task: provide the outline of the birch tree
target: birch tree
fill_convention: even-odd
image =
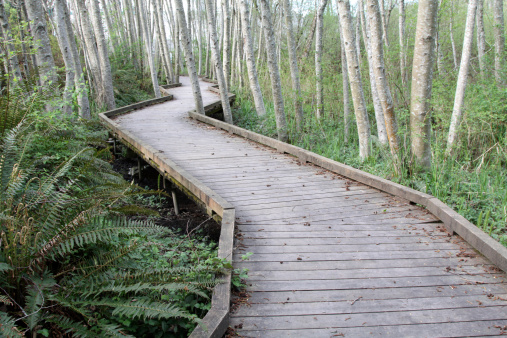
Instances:
[[[0,0],[0,23],[2,36],[3,40],[3,44],[6,48],[5,52],[7,60],[8,66],[10,70],[9,74],[11,82],[16,86],[21,84],[23,81],[16,50],[13,42],[13,38],[10,27],[7,14],[5,10],[5,0]]]
[[[405,39],[405,0],[400,0],[399,3],[399,47],[400,49],[399,58],[402,87],[403,89],[407,85],[406,62]]]
[[[395,163],[395,170],[399,173],[400,169],[399,156],[398,158],[399,146],[397,121],[391,94],[386,76],[383,47],[381,23],[381,17],[378,5],[378,0],[367,0],[367,5],[370,29],[372,57],[374,74],[375,74],[377,90],[382,107],[385,121],[386,130],[391,152]]]
[[[411,146],[411,150],[414,157],[415,163],[425,169],[431,168],[431,146],[430,142],[431,136],[430,103],[432,87],[433,67],[435,56],[435,49],[437,29],[438,0],[420,0],[418,11],[413,63],[410,116]]]
[[[349,138],[350,112],[350,93],[349,88],[348,67],[345,49],[343,34],[340,22],[338,26],[340,40],[341,60],[342,81],[343,95],[343,112],[344,134],[344,142],[347,143]],[[338,14],[338,22],[340,20]]]
[[[240,6],[243,34],[243,38],[245,41],[245,53],[250,87],[258,116],[264,116],[266,112],[261,89],[260,88],[255,60],[254,51],[249,17],[250,17],[248,0],[240,0]]]
[[[371,40],[370,35],[370,26],[368,22],[365,17],[363,9],[363,1],[361,0],[359,2],[359,16],[361,17],[363,38],[365,42],[368,60],[369,74],[371,93],[375,115],[377,128],[377,132],[379,143],[383,146],[387,145],[389,141],[387,135],[386,126],[383,109],[380,100],[377,87],[377,81],[374,70],[373,71],[374,63],[372,53]]]
[[[173,81],[173,77],[172,64],[171,64],[169,48],[167,42],[167,37],[165,28],[165,24],[163,20],[163,11],[162,0],[153,0],[154,16],[155,22],[157,29],[159,38],[162,57],[163,62],[162,62],[166,73],[169,79],[169,83]]]
[[[268,65],[270,75],[272,92],[274,104],[278,139],[284,142],[288,140],[286,117],[285,116],[284,105],[282,93],[281,82],[275,44],[272,19],[271,18],[271,9],[268,0],[260,0],[264,34],[266,42]]]
[[[503,3],[504,0],[494,0],[494,25],[495,47],[495,77],[498,84],[504,84],[503,76],[504,68],[505,38],[504,24]]]
[[[477,43],[478,55],[480,74],[482,79],[485,79],[485,64],[486,42],[485,36],[484,19],[484,0],[478,0],[476,20],[477,24]]]
[[[293,93],[294,97],[294,106],[297,126],[298,130],[301,130],[303,123],[304,117],[302,104],[301,93],[300,79],[297,59],[296,50],[296,43],[294,35],[293,25],[292,18],[292,9],[289,0],[282,0],[283,7],[284,11],[285,21],[285,29],[287,36],[287,41],[291,76]]]
[[[457,83],[456,91],[453,110],[451,120],[447,141],[446,154],[450,154],[454,145],[463,113],[463,107],[470,63],[472,48],[473,34],[474,30],[476,9],[478,0],[469,0],[467,12],[466,26],[461,60]]]
[[[151,39],[151,27],[148,26],[146,15],[146,11],[143,0],[136,0],[138,10],[140,14],[140,30],[142,31],[144,38],[144,46],[145,44],[148,59],[148,63],[154,92],[156,98],[160,98],[161,96],[158,79],[158,72],[155,66],[154,56],[154,52]]]
[[[361,159],[366,159],[370,154],[370,128],[368,116],[367,114],[361,77],[359,70],[359,65],[357,61],[357,53],[354,39],[354,35],[352,20],[350,13],[350,4],[348,0],[336,0],[338,5],[340,20],[344,41],[348,66],[348,71],[357,126],[359,139],[359,151]]]
[[[175,8],[182,40],[183,50],[185,55],[187,67],[191,82],[195,104],[196,106],[196,112],[200,114],[205,114],[201,91],[200,88],[192,50],[191,42],[189,38],[188,28],[185,17],[182,0],[174,0]]]
[[[322,66],[323,32],[323,21],[324,13],[328,0],[322,0],[321,4],[317,12],[316,44],[315,60],[316,76],[316,87],[317,105],[316,116],[320,119],[324,112],[324,104],[323,79]]]
[[[41,0],[25,0],[25,4],[27,12],[28,18],[31,22],[31,29],[30,31],[33,38],[37,43],[36,54],[36,61],[40,76],[41,85],[56,84],[57,79],[55,63],[51,49],[49,37],[47,32],[45,16]]]
[[[207,16],[208,20],[208,28],[210,32],[211,36],[211,45],[213,61],[215,64],[215,71],[217,76],[222,104],[222,108],[224,113],[224,118],[227,123],[233,124],[232,116],[228,94],[228,86],[223,72],[221,60],[219,51],[217,33],[215,24],[216,20],[213,11],[208,10],[212,8],[212,0],[206,0],[208,4],[207,8],[208,8]]]
[[[88,0],[91,7],[90,15],[96,39],[101,73],[102,83],[104,92],[105,102],[108,110],[116,109],[112,79],[111,67],[107,48],[107,44],[102,23],[98,1],[99,0]]]

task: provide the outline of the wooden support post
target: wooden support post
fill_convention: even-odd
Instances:
[[[139,157],[137,157],[138,171],[138,177],[140,182],[142,177],[141,173],[142,171],[141,162],[141,158]]]
[[[117,155],[116,140],[117,139],[113,138],[113,155],[117,156],[115,155]]]
[[[177,198],[176,194],[174,190],[171,190],[171,191],[173,202],[174,207],[175,215],[179,215],[179,210]]]

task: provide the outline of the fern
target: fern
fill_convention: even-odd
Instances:
[[[24,336],[16,326],[15,323],[16,320],[5,313],[0,311],[0,336],[5,337],[11,338],[12,337],[22,337]]]
[[[80,322],[76,322],[66,317],[54,315],[47,318],[47,321],[55,324],[61,328],[66,329],[66,333],[72,333],[72,337],[82,337],[86,338],[91,337],[99,337],[108,338],[113,337],[130,338],[135,336],[128,335],[122,332],[120,328],[116,325],[112,324],[108,324],[100,322],[96,323],[94,330],[91,329],[87,326]]]
[[[101,306],[113,308],[113,315],[122,315],[132,319],[141,318],[145,319],[152,318],[164,319],[173,318],[185,318],[197,323],[201,321],[193,315],[191,315],[186,312],[181,310],[175,305],[161,303],[152,301],[148,299],[133,299],[128,302],[111,300],[82,302],[76,301],[77,304],[96,306]]]

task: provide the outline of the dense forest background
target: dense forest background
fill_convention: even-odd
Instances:
[[[116,298],[161,289],[182,299],[181,288],[206,298],[199,287],[206,289],[215,283],[212,275],[228,264],[214,261],[200,268],[210,279],[195,287],[158,284],[155,271],[150,286],[126,273],[108,285],[106,279],[119,270],[106,264],[93,273],[79,255],[93,261],[97,246],[115,238],[115,248],[100,246],[101,260],[113,259],[108,250],[122,253],[112,260],[127,264],[120,259],[135,251],[132,236],[150,236],[161,230],[152,224],[125,225],[124,213],[134,211],[132,196],[140,192],[110,172],[108,151],[101,150],[107,137],[97,118],[97,113],[162,95],[159,85],[179,82],[179,75],[189,75],[193,83],[197,110],[201,112],[197,76],[216,79],[220,86],[226,121],[295,144],[341,162],[436,196],[502,243],[507,246],[507,82],[505,58],[504,0],[336,0],[302,1],[237,0],[0,0],[0,155],[2,233],[0,267],[2,285],[10,285],[0,297],[2,328],[12,335],[30,331],[47,336],[58,324],[61,330],[89,330],[70,321],[100,323],[100,332],[118,332],[128,318],[187,318],[186,330],[197,323],[196,315],[183,312],[167,299],[154,302],[147,296],[152,313],[121,308]],[[176,280],[204,275],[172,269]],[[224,95],[228,90],[237,94],[236,104],[230,108]],[[109,309],[98,317],[89,312],[90,305]],[[68,269],[69,264],[82,267],[83,276]],[[65,320],[52,307],[72,312]],[[97,293],[111,297],[111,302],[96,299]],[[97,285],[95,291],[87,290],[91,277]],[[173,333],[175,325],[163,329]]]

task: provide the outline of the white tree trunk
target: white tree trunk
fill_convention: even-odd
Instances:
[[[477,44],[479,64],[480,74],[482,79],[485,79],[485,64],[486,42],[485,38],[484,17],[484,0],[478,0],[477,11],[476,22],[477,20]]]
[[[288,140],[287,126],[284,108],[279,68],[276,55],[276,47],[274,39],[273,25],[271,17],[271,9],[268,0],[260,0],[264,34],[266,40],[266,44],[268,64],[270,74],[273,99],[274,103],[276,123],[278,135],[278,139],[284,142]]]
[[[377,82],[375,74],[373,67],[374,63],[373,60],[371,43],[370,34],[370,26],[368,22],[365,17],[362,4],[364,4],[362,0],[359,1],[361,10],[359,14],[361,16],[363,36],[363,40],[365,41],[368,59],[370,86],[376,121],[378,138],[381,145],[388,145],[388,140],[383,109],[380,100],[377,88]]]
[[[13,43],[10,42],[13,40],[10,27],[8,20],[8,17],[5,11],[5,0],[0,0],[0,23],[3,40],[3,44],[7,47],[6,50],[6,56],[8,65],[10,70],[10,74],[9,74],[11,82],[16,86],[21,85],[23,81],[18,59],[16,49]]]
[[[467,83],[470,60],[472,50],[473,34],[474,30],[476,9],[478,0],[469,0],[467,15],[465,32],[462,55],[458,77],[454,104],[449,131],[447,143],[446,154],[450,154],[454,145],[463,113],[463,107],[466,87]]]
[[[192,52],[192,48],[188,30],[185,18],[185,12],[184,12],[182,0],[174,0],[176,12],[178,19],[181,36],[182,40],[183,50],[185,55],[187,67],[191,82],[192,86],[194,99],[196,107],[196,112],[200,114],[205,114],[201,91],[200,89],[199,80],[195,66],[194,57]]]
[[[317,105],[316,116],[319,120],[324,113],[324,100],[323,81],[322,60],[323,38],[323,17],[324,13],[328,0],[322,0],[319,8],[317,12],[316,39],[315,63],[316,75],[316,97]]]
[[[50,42],[46,26],[46,22],[42,5],[41,0],[25,0],[25,2],[28,18],[31,22],[31,34],[33,38],[37,43],[36,54],[36,60],[39,71],[41,83],[43,85],[52,84],[56,84],[57,78],[56,69],[54,59],[52,54]]]
[[[225,77],[223,72],[221,60],[219,51],[218,46],[218,40],[216,28],[216,22],[213,11],[208,11],[207,15],[208,19],[208,28],[211,34],[211,45],[213,60],[215,64],[215,69],[217,76],[222,104],[222,108],[224,113],[224,118],[227,123],[233,124],[233,120],[228,95],[228,88]],[[212,8],[212,0],[206,0],[208,4],[207,8],[209,9]]]
[[[243,34],[243,38],[245,41],[245,50],[247,67],[250,86],[256,110],[258,116],[264,116],[266,112],[261,89],[258,80],[258,76],[255,61],[253,44],[250,25],[249,18],[249,5],[246,0],[240,0],[240,7],[242,23]]]
[[[498,84],[504,84],[504,64],[505,42],[504,20],[503,5],[503,0],[494,0],[494,25],[495,47],[495,77]]]
[[[399,157],[398,155],[399,151],[398,130],[396,117],[390,89],[387,81],[385,67],[381,24],[381,14],[378,5],[378,0],[367,0],[368,19],[370,27],[371,46],[373,66],[378,94],[382,106],[387,134],[389,142],[391,153],[393,157],[397,174],[400,169]]]
[[[63,95],[63,104],[62,109],[65,114],[70,115],[72,114],[72,96],[75,86],[75,64],[72,57],[70,43],[65,18],[67,12],[65,8],[66,6],[64,0],[55,0],[55,13],[56,29],[60,48],[65,65],[66,77],[65,87]]]
[[[230,13],[228,0],[222,0],[223,2],[224,25],[223,30],[223,39],[224,37],[223,46],[223,70],[225,78],[227,89],[230,85],[231,71],[231,41],[229,32],[231,28],[232,24],[232,19]]]
[[[163,20],[163,7],[162,0],[153,0],[153,5],[155,9],[155,21],[159,35],[159,40],[161,44],[161,49],[164,68],[169,78],[169,82],[173,82],[173,74],[171,61],[170,56],[169,48],[167,42],[167,36],[165,28],[165,24]]]
[[[298,67],[296,49],[296,44],[294,36],[293,26],[292,19],[292,9],[289,0],[282,0],[284,11],[287,36],[287,40],[291,75],[293,92],[294,100],[294,105],[297,127],[300,131],[304,122],[304,116],[303,112],[301,92],[299,71]]]
[[[452,49],[453,55],[454,69],[455,71],[458,67],[457,52],[455,41],[454,39],[453,28],[453,20],[454,4],[453,0],[451,0],[451,12],[450,17],[449,30],[451,42]]]
[[[400,68],[402,87],[403,92],[407,84],[406,60],[405,41],[405,0],[399,0],[399,38],[400,52],[399,56],[400,60]]]
[[[342,28],[348,66],[348,71],[357,125],[359,141],[359,151],[361,159],[366,159],[370,154],[370,128],[364,95],[361,77],[359,70],[359,65],[357,61],[357,53],[354,38],[352,19],[350,13],[350,4],[348,0],[336,0],[338,5],[340,18],[340,24]]]
[[[342,29],[340,23],[338,29],[339,31],[340,41],[342,72],[343,101],[343,106],[344,138],[344,142],[347,143],[349,138],[350,114],[350,93],[349,88],[348,67],[345,49],[345,47]],[[381,106],[380,108],[380,113],[382,113]],[[338,21],[340,20],[339,17],[339,12],[338,15]],[[338,10],[338,2],[336,5]],[[373,74],[372,72],[369,74]]]
[[[432,87],[433,69],[437,31],[438,0],[420,0],[419,4],[417,22],[413,63],[412,72],[412,85],[410,115],[411,147],[412,153],[415,159],[415,164],[425,169],[431,168],[431,148],[430,144],[431,136],[431,121],[430,116],[431,108],[430,103]]]
[[[143,33],[144,39],[144,45],[145,45],[148,58],[148,63],[150,71],[154,93],[156,98],[160,98],[161,96],[158,79],[157,68],[155,67],[154,52],[151,39],[151,33],[147,22],[146,15],[146,10],[144,6],[143,0],[136,0],[138,10],[140,14],[140,27]]]
[[[88,0],[91,6],[90,11],[90,16],[95,34],[99,59],[102,83],[104,92],[105,103],[109,111],[116,108],[113,88],[111,68],[108,53],[106,40],[102,24],[102,18],[101,20],[99,5],[97,0]]]

